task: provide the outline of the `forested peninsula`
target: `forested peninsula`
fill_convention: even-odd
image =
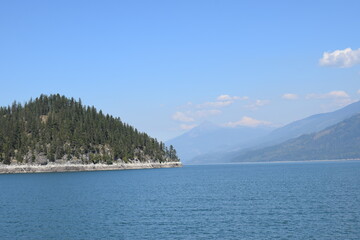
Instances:
[[[166,147],[164,143],[160,142],[144,133],[114,117],[99,111],[94,107],[84,106],[81,101],[56,94],[57,95],[42,95],[34,100],[30,100],[24,104],[15,102],[10,106],[0,108],[0,173],[33,172],[81,171],[168,167],[180,167],[181,163],[173,146]]]

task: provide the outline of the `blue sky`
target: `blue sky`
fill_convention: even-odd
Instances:
[[[360,98],[360,62],[359,1],[149,1],[5,1],[0,2],[0,82],[1,86],[0,105],[9,105],[15,100],[23,102],[42,94],[59,93],[70,97],[81,98],[84,104],[92,105],[127,122],[161,140],[166,140],[182,133],[206,120],[229,127],[246,126],[255,127],[264,126],[280,126],[315,113],[335,110]]]

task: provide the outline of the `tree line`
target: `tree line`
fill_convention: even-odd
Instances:
[[[56,94],[57,95],[42,95],[34,100],[22,104],[15,102],[11,105],[6,107],[0,107],[0,162],[8,165],[12,162],[23,163],[35,163],[42,159],[46,159],[46,163],[58,160],[76,160],[85,163],[106,163],[111,164],[116,161],[129,162],[136,160],[141,162],[150,161],[166,162],[171,161],[180,161],[173,146],[167,147],[162,143],[144,133],[114,117],[96,110],[93,106],[84,106],[81,101]]]

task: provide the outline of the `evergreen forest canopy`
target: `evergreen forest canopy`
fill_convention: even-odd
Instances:
[[[140,132],[135,128],[108,114],[104,115],[101,110],[97,111],[95,107],[83,106],[80,99],[78,101],[58,95],[43,95],[22,105],[16,102],[7,107],[0,107],[0,163],[6,164],[15,163],[25,163],[46,164],[50,162],[64,162],[69,161],[79,163],[105,163],[122,162],[126,163],[135,161],[146,162],[175,162],[180,161],[173,146],[167,147],[162,143],[144,133]]]

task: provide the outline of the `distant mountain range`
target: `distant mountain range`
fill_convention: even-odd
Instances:
[[[315,133],[303,135],[294,139],[289,140],[277,145],[247,152],[242,153],[230,160],[236,162],[244,161],[248,162],[265,161],[284,161],[315,160],[349,159],[360,158],[360,113],[354,116],[340,122],[321,131]]]
[[[338,110],[332,112],[313,115],[304,119],[293,122],[283,127],[277,129],[272,132],[264,138],[262,142],[268,145],[273,145],[290,139],[298,137],[304,134],[314,133],[315,132],[320,131],[326,128],[350,117],[360,112],[360,102],[356,102]]]
[[[237,129],[223,128],[219,127],[210,131],[206,128],[200,126],[168,142],[176,147],[179,155],[183,157],[185,163],[194,163],[198,164],[217,163],[235,161],[261,161],[254,155],[259,154],[264,157],[265,152],[270,154],[269,149],[273,146],[283,143],[291,139],[296,139],[304,135],[314,134],[343,121],[355,115],[360,113],[360,102],[355,102],[343,108],[332,112],[313,115],[309,117],[294,122],[272,131],[268,129],[244,128]],[[281,152],[285,152],[285,149],[296,152],[294,149],[290,150],[287,144],[286,146],[281,147]],[[305,158],[314,159],[319,155],[313,155],[313,157],[308,153]],[[297,145],[299,152],[301,148]],[[268,159],[275,159],[275,154],[274,157]],[[295,141],[300,144],[299,140]]]
[[[269,133],[275,128],[260,128],[240,127],[236,128],[222,127],[209,122],[205,122],[180,136],[166,142],[167,145],[173,145],[177,150],[178,155],[182,162],[189,163],[194,158],[206,154],[222,151],[248,147],[251,142],[263,137]]]

